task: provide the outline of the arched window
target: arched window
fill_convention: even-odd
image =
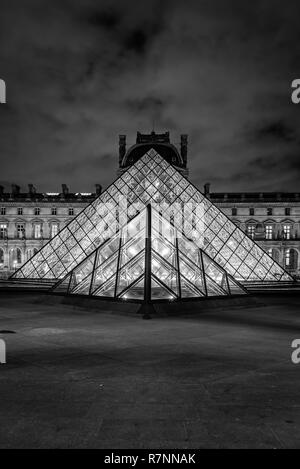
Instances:
[[[268,255],[273,258],[276,262],[279,262],[279,253],[278,249],[270,248],[267,251]]]
[[[293,270],[297,270],[298,264],[298,253],[294,248],[290,249],[290,269]]]
[[[16,249],[11,249],[10,254],[10,266],[16,269],[21,263],[22,265],[22,256],[21,249],[19,248],[14,248]]]
[[[1,267],[4,263],[4,250],[0,248],[0,265]]]
[[[21,264],[22,262],[22,256],[21,249],[17,248],[16,248],[16,258],[17,264]]]

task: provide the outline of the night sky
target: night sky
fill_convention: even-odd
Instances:
[[[19,184],[26,191],[28,183],[33,183],[39,191],[60,191],[62,182],[68,184],[73,192],[93,191],[95,182],[106,186],[115,179],[118,162],[118,134],[127,134],[128,145],[135,143],[136,131],[151,132],[153,120],[157,132],[170,131],[172,141],[178,144],[181,132],[189,135],[188,161],[191,181],[201,188],[205,182],[212,182],[212,191],[299,191],[300,159],[300,106],[291,103],[291,81],[300,77],[300,1],[253,1],[210,0],[204,1],[60,0],[0,0],[0,77],[7,83],[7,105],[0,105],[0,142],[1,166],[0,183],[8,189],[11,183]]]

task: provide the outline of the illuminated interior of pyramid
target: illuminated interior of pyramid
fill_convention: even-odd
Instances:
[[[193,298],[207,296],[220,296],[246,293],[245,289],[191,241],[188,240],[180,233],[157,212],[151,209],[151,233],[150,244],[146,237],[148,220],[147,215],[148,211],[144,208],[142,212],[134,217],[120,232],[97,249],[55,286],[55,291],[73,294],[90,295],[118,298],[144,300],[147,256],[147,249],[150,249],[151,300],[172,300],[182,298]]]
[[[245,294],[244,286],[249,282],[267,282],[294,281],[286,271],[230,220],[178,171],[152,148],[146,153],[41,249],[13,275],[13,279],[52,279],[57,281],[54,290],[72,294],[80,294],[106,297],[143,299],[146,270],[151,278],[151,299],[176,299],[194,297]],[[149,223],[149,209],[151,213],[150,242],[147,227]],[[147,263],[147,255],[152,261]]]

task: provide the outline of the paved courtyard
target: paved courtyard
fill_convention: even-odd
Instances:
[[[99,310],[48,301],[27,294],[17,295],[0,293],[0,329],[12,331],[16,334],[0,334],[7,344],[7,365],[0,365],[0,448],[7,448],[276,448],[300,448],[300,366],[291,363],[291,341],[300,337],[300,298],[262,298],[259,303],[248,308],[224,302],[224,308],[209,309],[206,313],[199,302],[199,313],[184,317],[161,317],[146,321],[137,316],[111,312],[109,305],[99,302]]]

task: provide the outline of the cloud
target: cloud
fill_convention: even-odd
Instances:
[[[189,163],[192,181],[199,186],[209,180],[214,191],[298,190],[299,119],[300,108],[290,102],[290,83],[298,74],[299,54],[295,46],[300,38],[298,24],[299,10],[298,1],[289,1],[289,8],[283,8],[280,1],[256,0],[252,2],[205,0],[184,2],[177,0],[159,2],[154,0],[147,2],[133,1],[55,0],[51,2],[32,0],[25,2],[13,0],[2,7],[0,21],[0,50],[1,72],[7,83],[8,105],[0,108],[0,146],[2,161],[2,179],[22,184],[33,183],[41,190],[55,190],[65,181],[75,191],[89,191],[94,183],[109,184],[115,177],[118,159],[118,134],[128,134],[128,143],[135,143],[136,131],[152,131],[153,122],[157,131],[170,130],[173,142],[178,144],[180,133],[189,133]]]

